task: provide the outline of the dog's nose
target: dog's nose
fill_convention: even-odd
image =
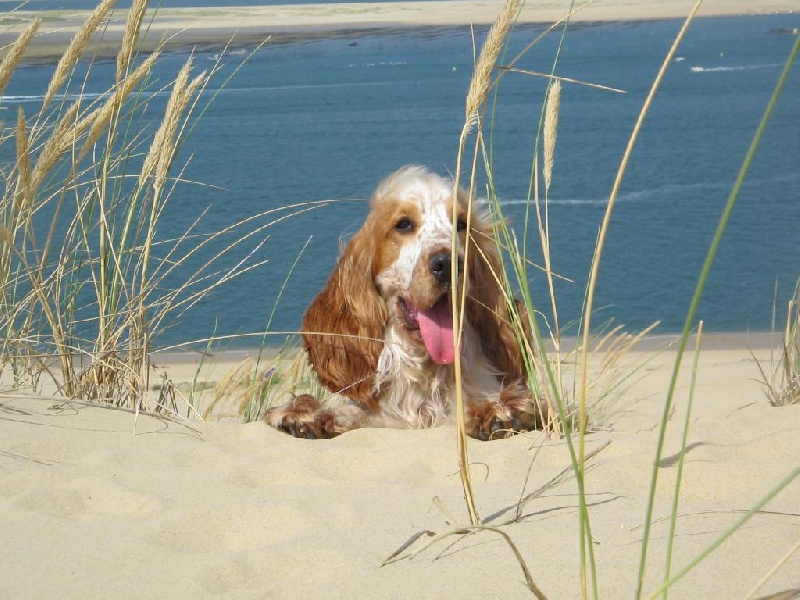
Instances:
[[[451,280],[451,255],[450,250],[446,252],[440,252],[431,256],[429,260],[429,268],[432,275],[442,284],[449,284]]]

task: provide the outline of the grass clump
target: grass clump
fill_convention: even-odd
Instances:
[[[786,313],[786,321],[782,339],[782,348],[781,355],[777,362],[777,366],[773,366],[771,375],[767,375],[766,371],[759,361],[756,361],[761,374],[761,382],[771,406],[785,406],[800,403],[800,280],[798,278],[792,299],[789,301]]]
[[[158,83],[154,69],[160,57],[160,49],[142,57],[137,50],[148,1],[135,0],[130,11],[108,91],[97,96],[83,93],[94,77],[89,40],[101,35],[113,11],[114,0],[105,0],[87,17],[55,66],[40,105],[27,115],[22,106],[17,110],[15,127],[2,129],[0,152],[14,158],[3,165],[3,186],[0,190],[0,331],[0,373],[9,385],[136,408],[176,411],[175,388],[167,381],[158,386],[161,398],[150,397],[151,356],[158,335],[177,318],[215,288],[259,264],[252,259],[263,243],[261,214],[207,235],[195,232],[202,215],[179,237],[167,241],[159,235],[159,224],[181,178],[175,159],[196,118],[207,108],[200,100],[212,77],[222,68],[219,59],[210,70],[197,71],[191,55],[169,84]],[[0,93],[11,78],[39,26],[38,18],[17,38],[0,65]],[[232,266],[218,267],[221,259],[235,249],[246,256]],[[169,96],[165,105],[155,100],[161,95]],[[201,258],[200,252],[212,253],[210,258]]]
[[[490,89],[497,93],[497,84],[504,73],[523,70],[512,68],[519,55],[506,66],[491,65],[500,72],[494,79],[487,78],[485,61],[501,61],[502,51],[496,49],[487,60],[487,48],[499,46],[489,33],[467,96],[467,116],[458,147],[456,185],[463,172],[471,198],[475,193],[477,173],[481,167],[486,178],[489,202],[504,259],[503,272],[495,274],[503,285],[510,308],[519,294],[525,307],[514,324],[518,331],[518,342],[527,360],[530,391],[556,409],[549,430],[566,444],[577,489],[580,561],[580,597],[599,597],[595,552],[603,551],[593,539],[585,478],[588,457],[584,447],[590,424],[590,412],[602,411],[611,394],[598,393],[601,400],[593,404],[593,390],[601,390],[603,374],[591,373],[589,355],[606,353],[600,368],[628,380],[633,370],[620,369],[622,357],[641,336],[627,336],[614,329],[605,334],[592,327],[594,297],[612,212],[640,130],[665,73],[701,2],[696,2],[663,62],[637,119],[623,157],[598,232],[581,315],[579,339],[574,350],[565,351],[553,281],[558,277],[549,248],[550,217],[547,202],[553,173],[559,102],[564,91],[559,83],[582,83],[560,78],[556,75],[557,54],[550,74],[541,74],[551,82],[545,96],[532,161],[530,190],[522,240],[506,224],[494,185],[490,134],[484,133]],[[686,412],[667,545],[667,559],[662,571],[648,576],[648,550],[652,544],[650,533],[667,426],[673,411],[677,379],[689,335],[696,326],[697,309],[720,241],[759,142],[800,45],[799,39],[788,59],[740,169],[707,254],[686,317],[660,421],[647,502],[643,507],[643,531],[634,597],[666,597],[669,589],[698,565],[800,474],[800,467],[793,470],[767,492],[731,526],[713,539],[707,546],[680,568],[672,569],[672,553],[683,463],[687,452],[691,411]],[[425,532],[434,542],[455,534],[464,536],[492,528],[487,521],[481,521],[472,495],[463,422],[458,421],[458,460],[470,524],[461,525],[448,515],[452,529],[443,533]],[[790,388],[798,373],[798,297],[789,307],[782,365]],[[544,272],[548,284],[549,320],[535,302],[529,286],[531,268]],[[517,7],[510,1],[497,21],[504,24]],[[699,345],[691,375],[690,409],[698,367]],[[528,250],[529,228],[538,234],[539,249]],[[527,577],[528,571],[511,538],[506,538]],[[536,266],[529,256],[540,249],[543,264]],[[543,597],[542,591],[528,580],[529,587],[536,597]],[[656,590],[649,593],[644,587],[654,579]],[[389,560],[393,560],[415,541],[415,537]],[[571,372],[573,378],[572,393],[565,384]],[[565,358],[575,356],[571,369]],[[513,26],[503,25],[504,36]],[[471,142],[471,160],[467,147]]]

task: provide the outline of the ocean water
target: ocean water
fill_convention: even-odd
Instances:
[[[267,263],[222,286],[176,321],[155,341],[159,346],[221,334],[297,331],[305,308],[324,283],[338,256],[340,242],[357,230],[367,212],[367,198],[382,177],[406,163],[421,163],[443,174],[453,170],[473,56],[472,36],[467,28],[426,28],[412,31],[264,47],[223,87],[223,79],[244,57],[238,53],[224,59],[227,66],[211,86],[219,91],[181,149],[177,163],[187,163],[159,228],[162,238],[177,238],[205,210],[198,231],[212,231],[249,216],[293,205],[302,206],[255,218],[245,231],[264,225],[227,264],[233,264],[263,241],[249,260]],[[700,19],[694,23],[658,93],[632,157],[613,216],[599,277],[596,324],[610,317],[634,331],[660,319],[660,332],[679,331],[711,239],[748,146],[795,37],[774,32],[800,26],[798,14]],[[625,95],[565,82],[563,86],[553,185],[550,191],[553,268],[566,279],[557,289],[563,324],[579,315],[592,250],[620,159],[649,86],[681,23],[665,21],[575,25],[567,35],[557,68],[560,75],[626,90]],[[783,314],[800,271],[800,68],[795,65],[768,127],[725,234],[699,313],[710,331],[768,330],[774,307]],[[541,78],[510,72],[501,81],[493,111],[492,152],[494,176],[501,204],[522,240],[532,152],[545,84]],[[0,116],[22,104],[29,114],[40,100],[53,67],[42,65],[20,69],[0,102]],[[551,33],[518,64],[523,69],[549,71],[559,38]],[[188,53],[165,55],[156,70],[153,90],[173,79]],[[95,64],[86,92],[105,91],[112,77],[113,63]],[[544,308],[549,303],[543,275],[532,270],[531,286],[535,302]],[[511,39],[510,57],[542,30],[520,26]],[[212,67],[215,55],[195,55],[196,70]],[[167,100],[163,93],[152,100],[155,109]],[[537,237],[532,231],[528,243],[537,248]],[[193,264],[198,264],[215,250],[211,248]],[[232,344],[254,344],[253,337]]]

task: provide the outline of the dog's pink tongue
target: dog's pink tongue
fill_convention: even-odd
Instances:
[[[421,335],[427,350],[433,361],[440,365],[452,364],[455,359],[455,348],[453,332],[453,317],[449,298],[444,297],[430,309],[419,309],[417,315]]]

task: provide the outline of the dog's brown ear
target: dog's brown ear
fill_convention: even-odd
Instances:
[[[512,300],[512,307],[508,302],[499,283],[503,276],[499,252],[491,229],[487,226],[486,231],[476,230],[470,231],[470,242],[472,246],[469,250],[469,295],[467,303],[467,317],[477,332],[485,354],[502,373],[502,382],[508,385],[528,378],[522,353],[512,319],[512,310],[522,317],[522,326],[526,327],[525,314],[519,314],[517,303]],[[527,337],[527,330],[521,334]]]
[[[309,361],[323,384],[332,392],[340,392],[371,411],[378,408],[373,388],[379,357],[383,348],[383,340],[387,318],[386,308],[375,286],[372,272],[375,253],[375,241],[363,228],[348,243],[325,287],[313,300],[304,317],[303,324],[303,338]]]

